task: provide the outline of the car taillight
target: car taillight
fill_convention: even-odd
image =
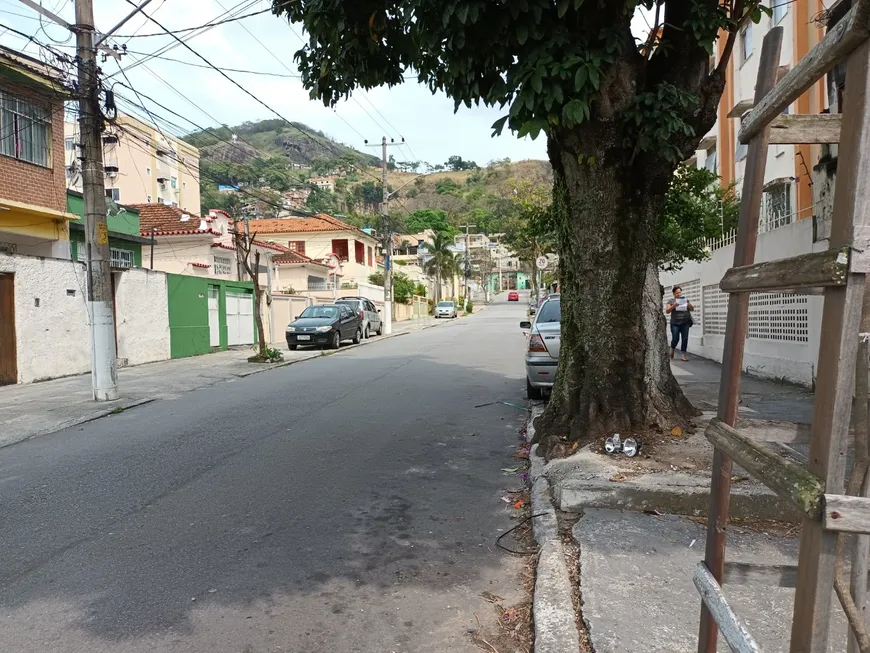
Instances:
[[[545,352],[547,351],[545,346],[543,340],[539,334],[532,334],[529,339],[528,352]]]
[[[359,316],[362,322],[363,320],[364,322],[364,311],[360,309]]]

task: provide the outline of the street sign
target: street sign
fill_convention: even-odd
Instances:
[[[536,267],[542,271],[548,267],[549,261],[546,256],[539,256],[536,260]]]

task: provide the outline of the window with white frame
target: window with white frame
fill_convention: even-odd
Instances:
[[[775,4],[771,5],[772,13],[772,21],[774,25],[778,24],[788,13],[788,8],[790,3],[789,0],[774,0]]]
[[[66,137],[64,141],[65,149],[67,151],[74,151],[75,147],[74,137]]]
[[[717,150],[715,146],[707,150],[706,155],[704,166],[708,171],[715,173],[717,172]]]
[[[120,189],[116,188],[109,188],[105,190],[106,194],[106,197],[116,202],[120,201]]]
[[[767,232],[793,222],[793,214],[791,204],[792,184],[788,182],[782,182],[766,188],[763,194],[762,211],[762,219],[759,226],[759,232]]]
[[[225,257],[215,256],[214,259],[213,266],[214,274],[219,275],[228,275],[232,274],[232,259],[229,257]]]
[[[738,138],[735,153],[735,161],[741,161],[745,159],[747,155],[748,151],[748,145],[744,143],[741,143]],[[743,123],[742,117],[739,122],[738,132]]]
[[[133,252],[129,250],[115,248],[111,248],[110,252],[111,254],[111,268],[122,269],[131,268],[135,265]]]
[[[173,176],[173,177],[170,178],[170,185],[172,189],[177,189],[177,178]]]
[[[749,20],[740,32],[740,39],[741,64],[747,60],[753,54],[752,29],[752,22]]]
[[[157,203],[160,204],[165,204],[165,202],[164,198],[160,197],[157,198]]]
[[[45,167],[50,167],[52,131],[52,121],[49,109],[32,103],[5,92],[0,92],[0,154]]]

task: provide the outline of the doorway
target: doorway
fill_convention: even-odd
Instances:
[[[14,274],[0,274],[0,385],[16,384],[18,381],[15,318]]]

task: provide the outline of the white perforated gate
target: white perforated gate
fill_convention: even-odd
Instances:
[[[749,304],[749,323],[748,338],[753,339],[799,343],[807,343],[809,339],[809,317],[808,296],[790,293],[751,293]],[[703,331],[704,335],[724,335],[728,308],[728,295],[720,291],[718,284],[703,287],[703,303],[705,318]]]
[[[247,294],[227,292],[226,297],[226,309],[228,342],[228,346],[252,344],[254,339],[253,294]]]

